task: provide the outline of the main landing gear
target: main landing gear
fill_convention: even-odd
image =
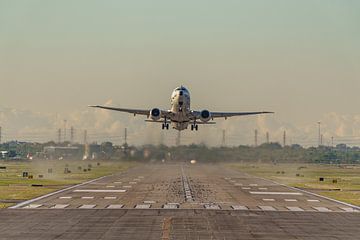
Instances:
[[[191,131],[195,131],[194,130],[198,131],[198,125],[194,123],[194,124],[191,125]]]
[[[162,125],[162,129],[164,129],[162,130],[167,129],[168,131],[169,127],[169,123],[167,123],[167,119],[165,117],[164,122]]]

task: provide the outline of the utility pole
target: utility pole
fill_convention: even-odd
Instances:
[[[59,128],[58,131],[58,142],[60,145],[61,141],[61,128]]]
[[[66,129],[67,125],[67,121],[65,118],[64,123],[64,143],[66,140]]]
[[[71,126],[70,133],[71,144],[75,143],[74,142],[74,130],[73,126]]]
[[[318,125],[318,145],[320,148],[321,142],[321,123],[319,120]]]
[[[226,131],[224,130],[222,130],[222,147],[225,147],[226,143]]]
[[[286,131],[284,131],[283,136],[283,147],[287,146],[286,145]]]
[[[254,134],[255,134],[254,139],[255,143],[255,147],[259,146],[258,145],[258,133],[257,129],[255,129]]]
[[[127,145],[127,128],[125,128],[124,135],[124,145]]]
[[[333,142],[334,138],[332,135],[331,140],[331,145],[333,148],[334,144],[334,140]]]
[[[269,132],[266,132],[266,143],[269,144],[270,142],[269,136]]]
[[[320,144],[322,147],[323,143],[323,134],[321,134],[320,137]]]
[[[88,144],[87,143],[87,130],[84,130],[84,145]]]

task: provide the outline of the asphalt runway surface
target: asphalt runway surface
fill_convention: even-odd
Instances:
[[[11,209],[0,210],[0,239],[360,239],[360,207],[349,205],[253,176],[218,165],[188,164],[155,164],[153,165],[142,165],[125,172],[101,178],[18,204]]]

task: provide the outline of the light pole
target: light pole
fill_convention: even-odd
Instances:
[[[322,122],[318,121],[318,144],[319,148],[321,144],[321,123]]]

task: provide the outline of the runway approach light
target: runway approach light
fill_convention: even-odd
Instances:
[[[191,160],[190,163],[192,164],[196,164],[197,161],[195,160]]]

